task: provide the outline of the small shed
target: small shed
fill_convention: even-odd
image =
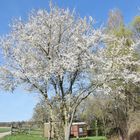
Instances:
[[[88,135],[87,128],[87,124],[84,122],[74,122],[76,123],[72,123],[71,130],[71,135],[70,133],[71,137],[83,137]],[[50,123],[44,123],[44,137],[49,137],[50,135]],[[51,135],[52,139],[54,136],[53,129],[52,127]]]
[[[74,122],[76,123],[72,123],[71,132],[71,136],[74,137],[83,137],[88,135],[87,130],[87,124],[84,122]]]

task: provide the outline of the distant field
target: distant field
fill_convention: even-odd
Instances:
[[[0,127],[0,133],[7,132],[11,130],[11,128],[9,127]]]
[[[13,135],[11,136],[7,136],[3,138],[0,139],[1,140],[48,140],[46,139],[38,136],[26,135]]]

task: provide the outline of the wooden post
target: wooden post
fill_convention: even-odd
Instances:
[[[11,124],[11,134],[13,134],[13,124]]]
[[[29,132],[27,133],[31,134],[31,126],[29,124]]]
[[[98,122],[96,118],[95,122],[95,126],[96,136],[98,136]]]

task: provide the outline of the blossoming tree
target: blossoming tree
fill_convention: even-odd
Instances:
[[[71,127],[74,115],[79,104],[91,94],[96,88],[100,87],[109,93],[112,91],[110,81],[113,82],[123,79],[123,82],[130,81],[138,85],[139,80],[139,75],[137,72],[133,72],[129,69],[128,64],[139,65],[139,60],[132,59],[134,47],[137,45],[133,43],[128,47],[130,48],[122,49],[127,51],[126,55],[121,55],[122,48],[126,47],[125,43],[127,39],[123,38],[116,38],[112,35],[106,35],[99,29],[93,29],[93,22],[91,16],[89,19],[77,17],[76,15],[68,10],[60,9],[57,7],[50,6],[50,11],[42,10],[34,11],[30,14],[27,23],[20,20],[15,21],[13,25],[10,33],[1,39],[1,43],[4,59],[3,63],[0,68],[0,86],[7,90],[14,90],[19,85],[23,84],[25,88],[32,92],[36,91],[43,96],[49,109],[50,121],[50,135],[49,139],[51,139],[51,130],[53,130],[55,135],[54,137],[59,140],[69,140]],[[114,53],[108,55],[106,52],[106,46],[111,46],[113,45],[111,53]],[[117,90],[121,88],[121,86],[117,86]]]
[[[44,97],[49,108],[50,114],[50,122],[59,122],[59,125],[61,125],[62,131],[57,133],[56,134],[57,139],[62,139],[69,140],[70,134],[70,129],[74,115],[78,106],[97,86],[97,81],[91,82],[89,77],[89,73],[91,68],[93,69],[97,66],[96,62],[95,51],[103,37],[100,30],[93,29],[93,22],[91,16],[89,19],[76,17],[74,13],[70,13],[70,11],[57,8],[57,7],[50,6],[50,11],[42,10],[34,11],[30,14],[27,22],[23,22],[22,20],[18,20],[13,23],[11,32],[3,38],[1,40],[4,58],[5,60],[3,64],[0,69],[1,77],[0,85],[7,90],[14,90],[17,86],[22,84],[31,91],[37,91]],[[59,130],[58,128],[56,129],[53,125],[55,132]],[[56,110],[57,107],[57,114],[55,114]]]

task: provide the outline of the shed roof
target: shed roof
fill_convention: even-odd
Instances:
[[[73,122],[72,125],[87,125],[87,123],[85,122]],[[49,122],[45,123],[43,124],[49,124]],[[55,123],[60,123],[58,122],[60,121],[56,122]],[[53,123],[55,122],[51,122]]]
[[[87,123],[83,122],[76,122],[72,123],[72,125],[87,125]]]

